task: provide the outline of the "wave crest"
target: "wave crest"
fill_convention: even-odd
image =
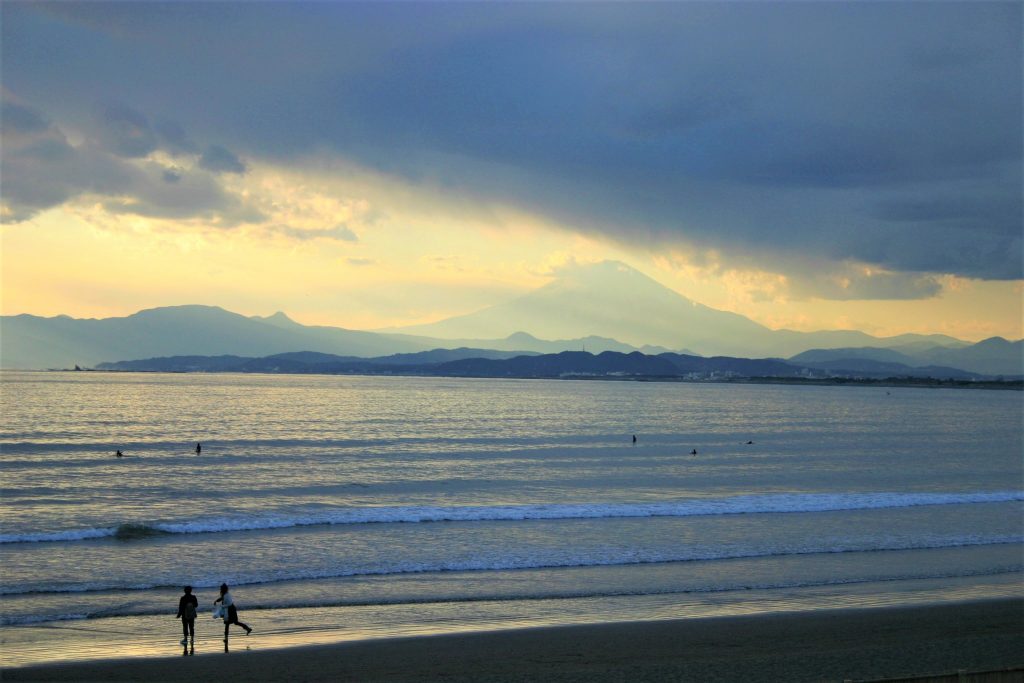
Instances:
[[[956,505],[1024,501],[1024,491],[999,491],[993,492],[939,493],[895,493],[891,492],[851,493],[763,494],[704,499],[691,499],[642,503],[595,503],[488,506],[413,506],[345,507],[273,517],[211,518],[185,522],[124,523],[114,527],[0,535],[0,544],[8,543],[77,541],[107,537],[128,541],[166,534],[191,534],[265,530],[320,525],[496,521],[705,516],[744,514],[808,513],[941,505]]]
[[[122,541],[129,541],[159,535],[163,535],[171,532],[166,531],[155,526],[151,526],[146,524],[132,523],[125,523],[116,527],[112,535],[115,538]]]

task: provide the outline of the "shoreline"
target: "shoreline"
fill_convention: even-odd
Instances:
[[[705,618],[557,626],[354,641],[256,651],[243,650],[245,637],[232,638],[236,648],[226,654],[217,650],[184,658],[180,656],[50,664],[1,669],[3,681],[128,680],[190,681],[230,661],[231,676],[255,680],[452,681],[609,681],[872,680],[973,671],[1014,671],[1007,680],[1024,680],[1024,598],[1015,598],[916,606],[824,610]]]
[[[846,387],[958,389],[1008,391],[1024,391],[1024,379],[981,379],[975,380],[946,378],[893,376],[884,378],[852,377],[795,378],[764,376],[753,376],[695,379],[672,376],[639,375],[629,376],[569,374],[556,376],[538,375],[444,375],[409,372],[405,373],[323,372],[248,372],[225,370],[174,370],[69,368],[23,369],[1,369],[6,372],[68,373],[73,372],[104,374],[164,374],[284,376],[359,377],[400,377],[454,379],[489,379],[559,381],[594,381],[691,384],[727,384],[795,386],[829,386]]]

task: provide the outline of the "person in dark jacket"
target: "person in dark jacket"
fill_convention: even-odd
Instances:
[[[192,586],[184,586],[183,590],[184,594],[180,597],[176,618],[182,619],[183,638],[181,642],[187,654],[189,647],[189,642],[191,641],[191,650],[194,655],[195,621],[197,616],[198,602],[196,596],[192,594]]]

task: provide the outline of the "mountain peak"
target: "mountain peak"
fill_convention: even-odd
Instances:
[[[293,320],[286,314],[282,311],[278,311],[271,315],[266,317],[256,316],[250,316],[251,320],[268,324],[282,328],[286,328],[301,327],[301,325]]]
[[[638,270],[620,261],[607,260],[599,262],[584,264],[571,263],[554,270],[555,278],[542,289],[567,291],[574,290],[584,290],[606,293],[626,291],[647,296],[655,294],[662,296],[670,296],[677,299],[689,300]]]
[[[177,305],[157,307],[141,310],[127,317],[130,318],[154,318],[170,320],[185,317],[242,317],[221,307],[198,304]]]
[[[537,341],[537,338],[524,331],[517,331],[507,336],[505,341],[514,342],[533,342]]]
[[[976,347],[981,347],[1000,348],[1012,346],[1014,343],[1000,336],[994,336],[980,341],[975,344]]]
[[[593,336],[614,339],[633,346],[652,344],[665,348],[700,347],[704,350],[731,351],[732,347],[717,341],[741,339],[751,346],[753,336],[768,333],[767,329],[737,314],[712,309],[694,302],[625,263],[611,260],[585,264],[571,263],[555,270],[550,283],[514,299],[476,312],[432,323],[399,329],[401,332],[460,339],[503,338],[523,330],[540,339],[579,339]]]

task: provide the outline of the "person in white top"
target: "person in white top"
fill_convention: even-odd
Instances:
[[[233,597],[229,591],[229,586],[225,583],[220,585],[220,597],[215,600],[214,604],[221,602],[225,609],[223,617],[224,623],[224,642],[227,646],[230,625],[235,624],[240,626],[244,629],[247,635],[252,632],[252,628],[238,620],[237,609],[234,603]]]

